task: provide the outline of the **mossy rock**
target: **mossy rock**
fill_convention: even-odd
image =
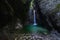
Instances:
[[[53,15],[54,15],[58,12],[60,12],[60,4],[57,4],[55,8],[52,10],[51,10],[50,14]]]
[[[60,9],[60,4],[59,4],[55,7],[58,8]]]

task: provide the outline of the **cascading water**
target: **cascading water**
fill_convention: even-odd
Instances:
[[[30,4],[29,13],[30,20],[32,18],[32,14],[33,14],[33,18],[32,22],[33,20],[33,25],[37,25],[36,20],[36,13],[35,15],[36,11],[34,8],[35,4],[34,5],[34,0],[32,0]]]
[[[36,17],[35,10],[33,10],[34,20],[34,24],[32,25],[37,25],[36,21]]]
[[[35,12],[36,12],[34,9],[30,8],[29,11],[29,19],[33,21],[33,24],[33,25],[37,25],[36,20],[36,16]],[[33,20],[32,19],[32,13],[33,15]]]

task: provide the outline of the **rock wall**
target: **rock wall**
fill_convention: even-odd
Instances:
[[[39,0],[39,5],[41,9],[42,13],[44,13],[44,14],[48,11],[54,10],[53,9],[57,6],[55,5],[60,4],[60,0],[41,0],[40,2]]]

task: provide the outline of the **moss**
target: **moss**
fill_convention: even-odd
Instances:
[[[27,0],[23,0],[21,1],[25,4]]]
[[[56,9],[54,9],[49,13],[52,15],[54,15],[58,12],[60,12],[60,4],[57,4],[55,8]]]
[[[60,4],[56,4],[58,5],[55,7],[60,9]]]
[[[59,12],[60,10],[60,4],[57,4],[55,10],[55,11]]]

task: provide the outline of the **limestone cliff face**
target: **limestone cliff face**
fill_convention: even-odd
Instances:
[[[49,11],[54,10],[52,9],[56,8],[56,5],[59,4],[60,4],[60,0],[41,0],[39,3],[39,5],[41,9],[41,10],[44,14]]]

